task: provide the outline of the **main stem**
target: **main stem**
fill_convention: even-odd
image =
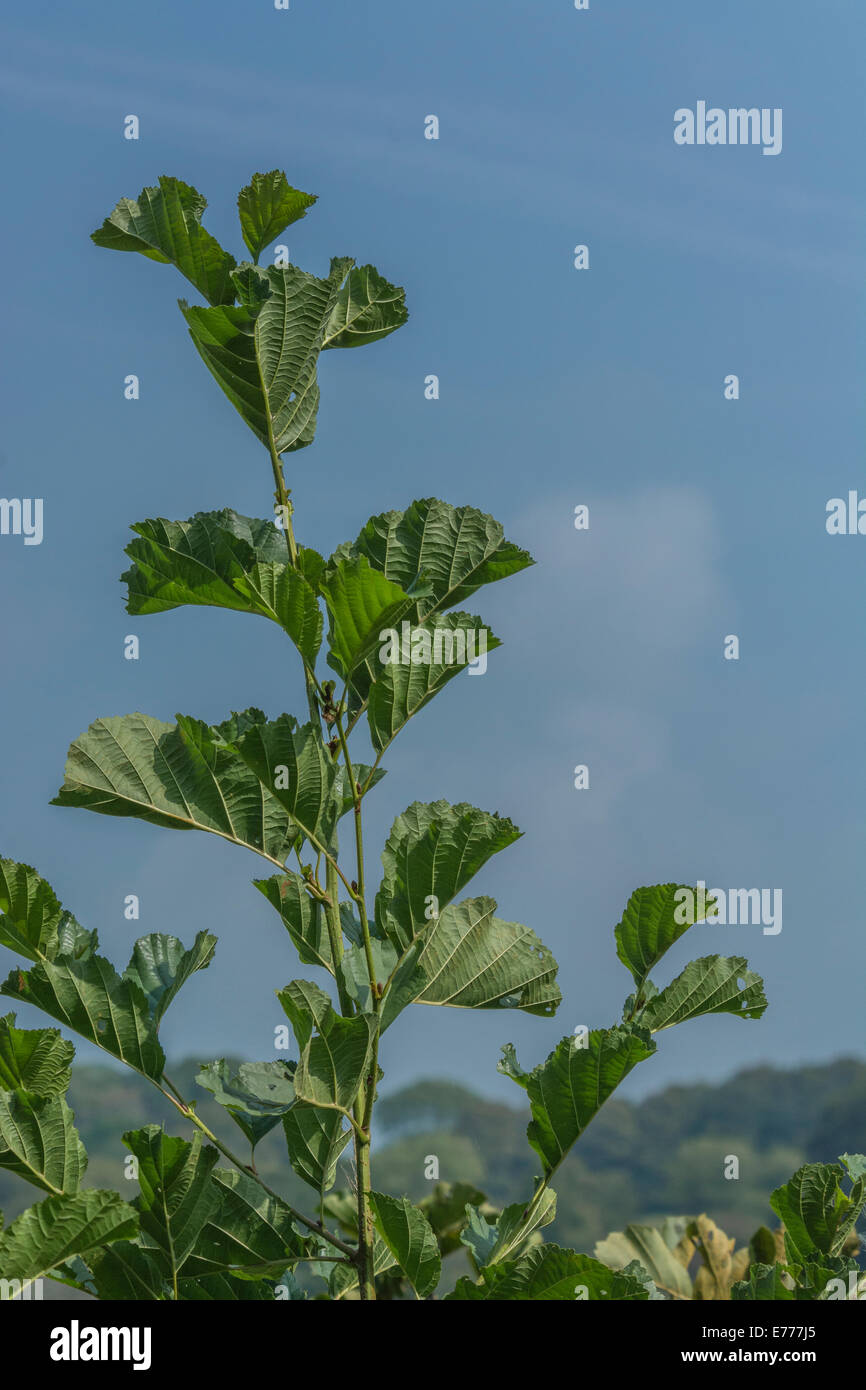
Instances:
[[[285,481],[282,463],[276,444],[269,408],[266,412],[268,439],[268,448],[275,485],[275,495],[284,524],[290,563],[293,569],[298,569],[298,552],[292,523],[293,507]],[[317,729],[321,728],[315,676],[305,662],[304,666],[308,705],[312,724]]]
[[[376,1297],[374,1269],[374,1225],[370,1197],[372,1187],[370,1157],[371,1122],[378,1068],[378,1032],[373,1047],[370,1068],[355,1104],[354,1112],[359,1128],[355,1131],[360,1293],[362,1301],[374,1301]],[[371,994],[371,1007],[378,1015],[381,998],[372,951],[372,942],[366,906],[362,814],[362,790],[357,782],[343,727],[342,711],[338,709],[335,723],[347,773],[352,790],[356,848],[357,877],[353,895],[359,913]]]
[[[378,1034],[373,1047],[370,1070],[353,1108],[356,1124],[354,1132],[357,1184],[358,1240],[357,1260],[361,1301],[375,1301],[374,1246],[374,1226],[370,1198],[371,1187],[370,1142],[371,1123],[378,1067]],[[342,725],[342,716],[338,712],[336,726],[354,801],[357,878],[352,896],[358,908],[374,1012],[378,1014],[380,1002],[365,895],[363,839],[361,813],[362,791],[357,783]],[[326,890],[329,901],[325,910],[342,1016],[352,1016],[354,1009],[338,970],[343,955],[342,930],[339,917],[339,890],[337,865],[328,857]],[[293,568],[298,569],[298,555],[292,520],[293,509],[273,431],[270,414],[267,410],[268,447],[274,477],[276,498],[284,523],[290,562]],[[305,662],[305,677],[309,709],[313,726],[321,730],[317,681]]]

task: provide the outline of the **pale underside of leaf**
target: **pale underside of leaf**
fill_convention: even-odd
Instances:
[[[281,868],[297,836],[297,830],[278,801],[214,727],[182,717],[175,726],[141,714],[97,720],[70,748],[64,784],[52,804],[83,807],[104,814],[135,817],[168,828],[206,830],[254,851]]]

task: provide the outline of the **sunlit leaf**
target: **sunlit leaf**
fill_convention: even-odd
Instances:
[[[316,196],[304,193],[290,186],[284,172],[275,170],[266,173],[253,174],[250,183],[242,189],[238,197],[238,209],[244,242],[256,262],[267,245],[274,240],[290,225],[304,216],[310,207],[317,201]]]
[[[236,262],[201,225],[201,218],[208,201],[192,187],[175,178],[160,175],[158,186],[144,187],[137,200],[123,198],[91,238],[97,246],[124,251],[136,251],[153,260],[173,263],[212,305],[231,304],[236,296],[231,277]]]

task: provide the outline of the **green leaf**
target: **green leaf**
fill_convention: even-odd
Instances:
[[[282,875],[276,875],[264,880],[254,880],[255,885],[280,915],[302,963],[322,966],[334,975],[334,966],[324,907],[305,890],[303,878],[291,871]]]
[[[524,1253],[527,1247],[541,1239],[539,1232],[556,1218],[556,1194],[548,1187],[527,1220],[528,1203],[521,1202],[509,1205],[502,1212],[495,1223],[488,1223],[484,1216],[470,1205],[466,1206],[467,1228],[461,1233],[460,1240],[470,1250],[477,1268],[515,1258]]]
[[[438,1284],[441,1272],[441,1260],[435,1233],[423,1213],[404,1197],[400,1199],[371,1191],[370,1202],[376,1229],[420,1299],[426,1298]]]
[[[267,173],[254,173],[249,184],[243,188],[238,197],[238,210],[244,242],[256,262],[267,245],[274,240],[290,225],[300,219],[317,200],[316,196],[302,192],[290,186],[283,171],[274,170]]]
[[[290,1162],[296,1174],[317,1191],[323,1193],[332,1187],[335,1180],[337,1161],[353,1135],[350,1128],[343,1129],[343,1117],[338,1111],[328,1111],[312,1105],[296,1102],[283,1117],[283,1125]]]
[[[135,817],[166,828],[206,830],[251,849],[281,868],[298,834],[275,795],[269,795],[230,741],[243,729],[267,722],[260,710],[250,710],[219,726],[210,726],[182,715],[175,726],[139,713],[97,720],[70,747],[64,784],[51,804],[82,807],[108,815]]]
[[[153,934],[140,938],[135,944],[131,960],[122,977],[137,985],[146,997],[151,1018],[157,1029],[166,1010],[182,986],[191,975],[210,965],[217,942],[216,937],[204,931],[198,933],[191,948],[186,950],[181,941],[174,937],[162,934]]]
[[[652,996],[638,1015],[639,1023],[653,1033],[678,1023],[712,1013],[730,1013],[739,1017],[752,1019],[761,1017],[768,1005],[761,977],[748,969],[745,957],[726,958],[716,955],[691,962],[675,980],[660,992]]]
[[[373,1043],[377,1032],[377,1020],[373,1015],[361,1014],[349,1019],[336,1016],[326,1025],[328,1031],[310,1039],[303,1051],[295,1075],[295,1089],[298,1099],[319,1107],[348,1112],[370,1067]]]
[[[135,1235],[138,1228],[138,1214],[114,1192],[97,1189],[88,1189],[71,1195],[51,1196],[24,1211],[0,1236],[0,1269],[7,1280],[17,1279],[28,1285],[74,1256],[111,1242]]]
[[[498,1232],[496,1222],[490,1223],[482,1213],[472,1204],[467,1204],[465,1209],[466,1225],[459,1235],[460,1243],[469,1250],[474,1266],[479,1270],[486,1265],[497,1240]]]
[[[56,962],[42,962],[28,971],[14,970],[0,987],[0,994],[32,1004],[80,1035],[152,1080],[160,1080],[166,1061],[145,996],[137,985],[121,978],[108,960],[95,956],[82,962],[60,957]]]
[[[291,1210],[282,1200],[267,1193],[253,1177],[234,1170],[214,1169],[212,1182],[221,1200],[215,1215],[207,1222],[198,1238],[194,1252],[186,1261],[184,1275],[189,1278],[234,1271],[278,1278],[291,1260],[307,1252],[308,1243],[296,1234]]]
[[[770,1265],[755,1263],[750,1266],[747,1279],[733,1283],[730,1292],[731,1301],[793,1301],[796,1295],[790,1285],[792,1281],[785,1273],[784,1267],[778,1264]]]
[[[368,717],[371,739],[377,753],[383,752],[409,720],[435,696],[449,681],[481,656],[502,644],[479,619],[467,613],[460,612],[444,615],[435,614],[426,622],[413,628],[411,638],[406,644],[407,657],[412,657],[413,643],[417,655],[422,656],[429,650],[430,659],[412,664],[411,660],[403,661],[402,631],[400,635],[400,661],[368,660],[368,673],[372,678],[368,695]]]
[[[231,278],[236,262],[201,225],[201,218],[208,201],[192,187],[175,178],[160,176],[158,186],[144,188],[136,201],[124,197],[91,238],[97,246],[124,251],[138,252],[155,261],[174,264],[212,305],[232,304],[236,294]]]
[[[287,564],[257,564],[245,575],[234,582],[238,592],[247,598],[259,613],[280,625],[292,639],[308,667],[314,667],[322,636],[322,616],[314,590],[300,573]]]
[[[637,1259],[655,1284],[677,1298],[690,1300],[693,1296],[692,1281],[684,1264],[676,1255],[674,1247],[681,1237],[679,1231],[671,1231],[671,1239],[676,1235],[673,1247],[666,1238],[663,1230],[650,1225],[630,1224],[623,1231],[612,1233],[595,1245],[594,1256],[613,1270],[621,1270]]]
[[[154,1252],[130,1241],[122,1240],[101,1249],[89,1253],[88,1258],[98,1298],[109,1301],[160,1301],[171,1297],[171,1292],[165,1280],[163,1263]]]
[[[60,955],[84,958],[97,948],[96,932],[86,932],[71,914],[63,909],[51,886],[30,866],[7,859],[0,859],[0,944],[32,961],[52,960]]]
[[[167,611],[184,604],[214,606],[263,616],[278,624],[292,639],[307,664],[313,666],[321,642],[322,615],[314,589],[301,572],[289,565],[285,536],[273,525],[226,512],[198,513],[185,522],[170,522],[161,518],[140,523],[132,528],[139,534],[125,549],[134,564],[122,577],[128,588],[127,611],[135,615]]]
[[[253,1147],[276,1126],[294,1101],[294,1090],[291,1072],[284,1061],[242,1063],[235,1074],[225,1059],[219,1059],[203,1066],[196,1077],[196,1083],[212,1093],[213,1097],[231,1116]]]
[[[152,1250],[156,1250],[166,1277],[174,1280],[191,1255],[206,1224],[212,1220],[220,1207],[221,1195],[211,1180],[211,1174],[218,1159],[217,1150],[210,1146],[203,1147],[201,1134],[196,1131],[191,1142],[167,1135],[159,1126],[152,1124],[123,1135],[124,1142],[137,1159],[140,1194],[136,1202],[139,1213],[142,1238]]]
[[[544,1062],[528,1073],[521,1071],[511,1044],[506,1046],[497,1069],[527,1090],[533,1115],[527,1131],[529,1143],[542,1159],[546,1176],[553,1172],[611,1094],[636,1064],[652,1055],[657,1050],[649,1034],[641,1028],[632,1026],[591,1031],[583,1041],[574,1037],[565,1037]]]
[[[866,1176],[861,1176],[853,1182],[850,1194],[844,1192],[840,1183],[846,1175],[843,1166],[809,1163],[802,1166],[787,1183],[774,1191],[770,1198],[770,1204],[784,1224],[786,1249],[791,1262],[801,1263],[814,1252],[833,1257],[840,1255],[848,1235],[853,1230],[866,1202]]]
[[[550,1244],[535,1247],[515,1261],[482,1270],[483,1283],[477,1284],[462,1278],[446,1299],[460,1301],[573,1301],[584,1298],[590,1301],[646,1301],[649,1296],[646,1286],[631,1273],[613,1271],[591,1257]]]
[[[357,1003],[361,1012],[371,1012],[374,1008],[365,946],[361,940],[353,943],[344,953],[339,969],[346,990],[350,998]],[[398,962],[398,952],[391,943],[372,936],[371,941],[371,953],[377,982],[383,983],[389,979]],[[392,997],[389,990],[389,1005],[387,1009],[387,1020],[380,1024],[383,1031],[397,1015],[397,992]],[[405,998],[401,995],[400,1009],[414,997],[410,988]],[[407,982],[414,988],[414,984],[411,979]]]
[[[178,1282],[178,1296],[181,1301],[262,1301],[273,1302],[277,1296],[277,1284],[271,1279],[253,1279],[220,1273],[192,1278],[181,1278]],[[288,1298],[305,1298],[303,1294],[292,1291]],[[281,1284],[288,1286],[289,1276],[281,1278]]]
[[[376,899],[375,913],[377,925],[395,945],[403,949],[430,926],[431,912],[442,912],[491,857],[517,840],[521,833],[511,821],[479,810],[464,802],[453,806],[443,800],[430,803],[414,802],[395,820],[382,855],[384,874]]]
[[[467,1208],[475,1209],[484,1206],[487,1202],[486,1195],[472,1184],[436,1181],[426,1196],[416,1203],[423,1212],[437,1236],[442,1257],[460,1248],[462,1232],[467,1221]],[[487,1211],[493,1211],[488,1205]]]
[[[382,631],[395,625],[413,606],[413,599],[376,569],[371,567],[365,556],[349,559],[341,558],[326,574],[321,586],[330,616],[329,646],[329,665],[345,678],[349,678],[356,669],[382,641]]]
[[[350,258],[332,259],[329,276],[324,281],[293,266],[264,268],[261,278],[267,280],[269,293],[263,301],[238,307],[198,308],[179,301],[193,340],[208,368],[249,427],[267,447],[271,443],[278,454],[307,446],[314,438],[319,396],[316,369],[330,316],[339,299],[340,288],[353,264]]]
[[[496,1238],[486,1263],[493,1264],[516,1257],[525,1252],[527,1245],[542,1237],[537,1233],[555,1220],[557,1200],[555,1193],[548,1186],[536,1206],[526,1220],[527,1205],[522,1202],[511,1204],[502,1211],[496,1223]]]
[[[479,897],[446,907],[408,949],[385,996],[382,1027],[388,1027],[397,1010],[409,1002],[467,1008],[514,1008],[542,1016],[552,1016],[562,997],[555,980],[557,964],[549,950],[529,928],[497,918],[493,898]]]
[[[0,1092],[0,1166],[22,1177],[37,1187],[53,1195],[77,1192],[87,1164],[87,1156],[74,1125],[74,1117],[63,1096],[41,1097],[22,1090]]]
[[[324,1037],[330,1031],[338,1016],[334,1011],[330,998],[317,984],[302,980],[294,980],[277,993],[277,997],[292,1026],[299,1049],[302,1053],[317,1029]]]
[[[57,1029],[22,1030],[14,1026],[16,1014],[10,1013],[0,1018],[0,1088],[7,1090],[23,1089],[39,1096],[52,1096],[66,1092],[71,1078],[71,1063],[75,1050],[73,1044],[63,1038]]]
[[[343,548],[343,553],[366,556],[372,566],[409,594],[423,577],[426,589],[410,618],[417,622],[465,602],[481,586],[506,577],[534,563],[528,553],[504,539],[502,526],[494,519],[470,507],[455,508],[442,501],[428,498],[413,502],[405,512],[390,512],[371,518],[352,547]]]
[[[275,799],[288,815],[296,836],[301,832],[318,850],[330,846],[340,811],[339,799],[335,794],[336,768],[326,751],[318,730],[310,723],[299,728],[291,715],[281,715],[276,721],[256,723],[237,739],[234,747],[269,796]]]
[[[615,929],[618,957],[631,972],[639,993],[649,974],[667,951],[694,924],[698,891],[692,887],[669,883],[638,888],[631,894],[620,922]],[[708,897],[705,910],[710,911],[715,900]]]
[[[832,1301],[854,1299],[861,1300],[866,1292],[866,1278],[856,1259],[849,1257],[826,1256],[810,1257],[796,1271],[796,1285],[795,1300],[800,1301]]]
[[[775,1234],[767,1226],[763,1225],[758,1228],[750,1239],[748,1249],[750,1260],[754,1263],[772,1264],[775,1260],[777,1248]]]
[[[854,1180],[866,1176],[866,1155],[860,1154],[854,1154],[852,1155],[847,1153],[840,1156],[840,1161],[846,1168],[850,1177]]]
[[[391,284],[381,276],[372,265],[352,269],[344,281],[337,296],[326,327],[323,345],[325,349],[347,348],[365,345],[384,338],[403,325],[408,319],[404,290]]]
[[[356,794],[343,763],[338,763],[335,785],[335,791],[339,804],[339,818],[354,810]],[[379,784],[386,774],[386,769],[380,767],[374,768],[361,762],[353,762],[353,768],[356,783],[366,792]]]

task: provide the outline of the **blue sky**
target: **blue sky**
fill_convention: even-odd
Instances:
[[[374,513],[432,494],[492,512],[539,560],[536,569],[480,594],[475,606],[503,640],[483,679],[459,678],[393,747],[368,820],[372,863],[393,817],[412,799],[463,799],[513,817],[526,836],[475,881],[509,919],[530,923],[558,957],[564,1001],[556,1020],[416,1008],[401,1021],[383,1058],[388,1086],[439,1073],[513,1099],[495,1066],[500,1044],[514,1040],[523,1064],[536,1063],[577,1023],[612,1024],[630,983],[613,950],[613,928],[633,887],[669,879],[784,890],[784,929],[699,927],[669,955],[661,981],[699,953],[744,954],[764,976],[771,1006],[761,1023],[709,1018],[661,1036],[658,1056],[629,1082],[633,1095],[672,1080],[716,1078],[759,1060],[786,1064],[863,1052],[863,558],[866,539],[826,535],[826,500],[866,486],[863,468],[863,17],[851,3],[731,0],[726,6],[593,0],[584,14],[565,0],[347,4],[297,0],[283,13],[266,0],[98,3],[46,4],[11,15],[1,72],[7,130],[5,431],[0,447],[0,496],[44,498],[44,544],[0,536],[4,659],[0,853],[35,864],[121,968],[136,934],[213,929],[220,941],[215,964],[190,984],[164,1029],[169,1053],[269,1058],[280,1011],[271,991],[300,971],[275,914],[249,884],[258,861],[216,840],[50,807],[70,741],[97,716],[141,710],[168,719],[180,710],[216,722],[234,708],[302,709],[300,674],[274,629],[238,615],[198,609],[129,620],[118,583],[129,522],[226,506],[264,516],[272,498],[267,457],[223,399],[192,349],[174,300],[188,288],[172,269],[93,248],[88,235],[117,202],[169,172],[208,196],[207,226],[239,256],[234,197],[253,171],[279,167],[320,202],[286,237],[293,261],[321,273],[333,254],[351,254],[405,287],[412,318],[396,337],[361,352],[327,354],[316,444],[287,461],[301,539],[328,553]],[[674,145],[674,110],[697,104],[783,108],[783,152]],[[740,662],[722,660],[725,634],[741,637]],[[591,790],[572,789],[574,764],[590,765]],[[123,920],[126,894],[141,896],[141,922]],[[591,506],[590,531],[574,532],[575,504]],[[140,635],[141,660],[122,659],[126,633]],[[572,269],[575,244],[590,245],[590,270]],[[125,374],[140,376],[141,400],[123,400]],[[126,114],[140,116],[140,140],[121,138]],[[726,374],[740,376],[741,399],[723,400]],[[427,373],[441,377],[440,401],[424,400]],[[422,138],[429,113],[440,117],[440,140]]]

